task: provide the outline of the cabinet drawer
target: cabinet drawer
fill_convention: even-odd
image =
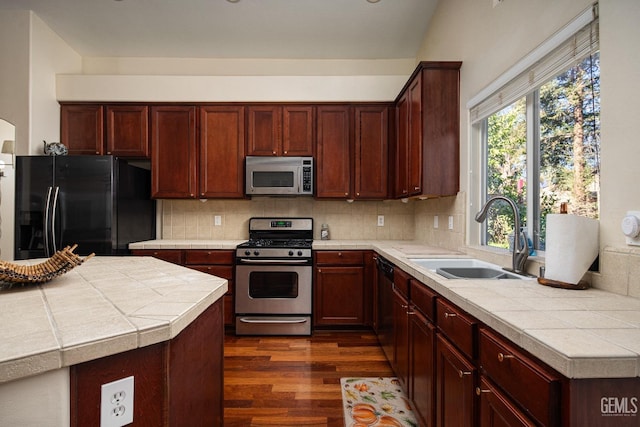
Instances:
[[[187,250],[185,253],[185,264],[214,264],[233,265],[234,262],[233,258],[234,254],[233,251],[225,250]]]
[[[135,256],[149,256],[153,257],[169,262],[176,264],[183,265],[183,250],[174,250],[168,249],[166,250],[133,250],[132,253]]]
[[[316,257],[316,265],[363,265],[364,261],[364,252],[360,251],[318,251],[315,253]]]
[[[417,309],[431,321],[433,321],[435,317],[435,303],[437,295],[438,294],[423,284],[416,280],[411,280],[410,284],[411,294],[411,301]]]
[[[521,404],[530,415],[544,425],[549,426],[556,426],[560,424],[560,403],[561,379],[560,375],[518,350],[517,347],[485,329],[481,329],[479,336],[479,359],[481,367],[500,387],[516,401]]]
[[[478,321],[474,318],[453,305],[441,299],[437,299],[436,303],[437,319],[437,327],[448,337],[450,341],[471,359],[475,358],[475,347]]]
[[[411,280],[411,276],[399,269],[397,267],[394,271],[394,287],[404,298],[408,299],[410,298],[410,294],[409,281]]]

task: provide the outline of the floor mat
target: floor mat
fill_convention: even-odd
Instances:
[[[341,378],[341,384],[345,427],[375,426],[394,427],[418,427],[418,423],[410,403],[401,388],[398,379],[393,377],[377,378]]]

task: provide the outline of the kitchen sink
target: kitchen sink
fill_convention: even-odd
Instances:
[[[527,279],[528,277],[506,271],[497,265],[474,258],[409,258],[410,262],[427,269],[431,270],[444,277],[450,279]]]
[[[435,273],[450,279],[523,279],[523,276],[500,269],[487,267],[446,267],[442,268],[437,268]]]

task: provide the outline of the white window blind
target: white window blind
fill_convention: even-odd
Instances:
[[[535,90],[556,76],[575,65],[588,56],[598,51],[599,47],[599,41],[597,3],[591,7],[525,57],[495,81],[468,102],[467,106],[470,110],[470,119],[473,124],[508,106],[516,100]]]

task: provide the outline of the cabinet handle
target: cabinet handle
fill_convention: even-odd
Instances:
[[[458,315],[455,313],[451,313],[445,312],[444,316],[446,317],[444,318],[455,317]]]
[[[414,187],[414,190],[418,190],[421,188],[419,187]]]
[[[415,315],[415,312],[410,310],[408,312],[407,310],[407,315]]]
[[[460,371],[458,373],[460,378],[464,378],[462,377],[466,375],[471,375],[471,372],[467,371],[458,370]]]
[[[401,305],[401,308],[404,309],[408,309],[409,306],[407,305]]]
[[[506,355],[501,352],[499,352],[497,356],[499,362],[503,362],[506,359],[514,358],[514,356],[512,355],[506,354]]]
[[[492,391],[488,390],[484,390],[479,387],[476,387],[476,393],[479,397],[482,393],[489,393]]]

